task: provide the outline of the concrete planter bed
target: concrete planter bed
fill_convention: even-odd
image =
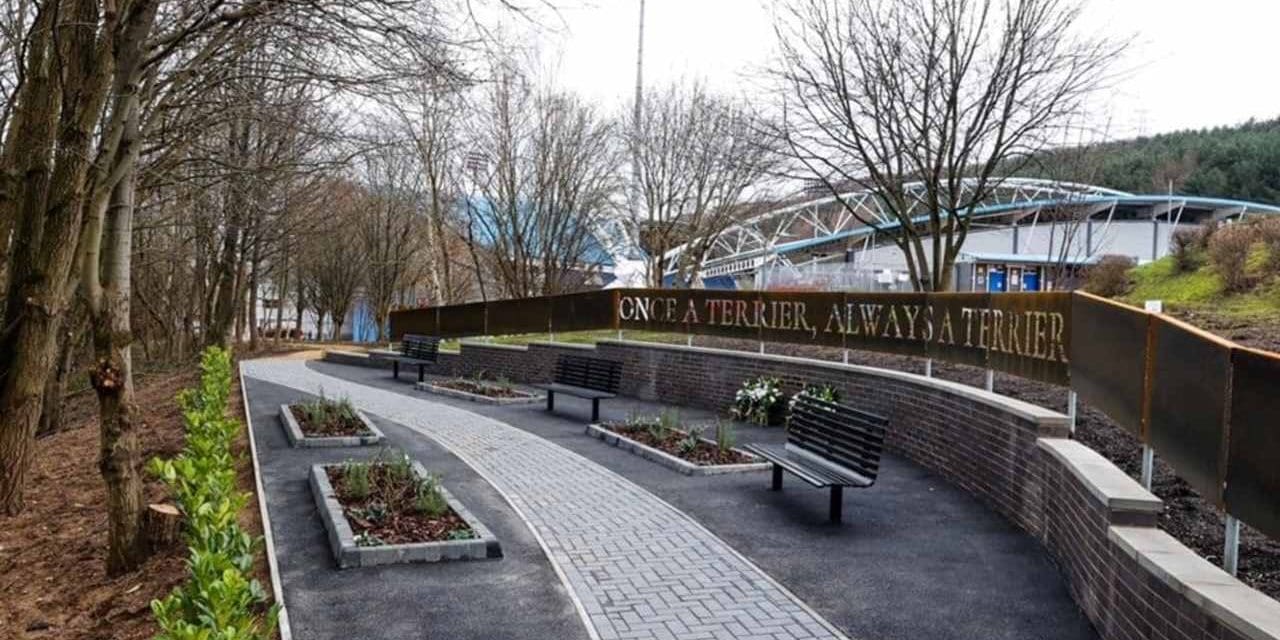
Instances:
[[[292,447],[310,448],[325,447],[350,447],[376,445],[381,443],[384,439],[384,435],[363,412],[356,410],[356,415],[363,424],[364,432],[356,435],[332,436],[307,436],[300,423],[289,405],[280,405],[279,416],[287,437]]]
[[[717,475],[721,474],[763,471],[771,469],[771,464],[763,461],[753,455],[735,448],[730,449],[735,453],[753,462],[726,464],[698,464],[616,432],[610,428],[616,425],[600,424],[589,424],[586,429],[587,434],[600,439],[609,444],[626,450],[686,475]],[[700,442],[716,447],[717,443],[706,438],[699,438]],[[682,435],[686,432],[676,431]]]
[[[316,464],[311,467],[310,482],[315,503],[325,526],[330,547],[339,568],[363,567],[392,564],[440,562],[454,560],[483,560],[503,557],[501,547],[495,536],[460,502],[443,487],[437,487],[453,515],[465,523],[471,534],[469,538],[407,543],[363,545],[359,543],[350,521],[328,474],[329,470],[344,467],[340,464]],[[411,464],[418,479],[426,479],[430,475],[418,462]]]
[[[509,405],[530,404],[542,401],[545,396],[515,389],[476,381],[455,379],[435,382],[422,382],[415,384],[418,390],[436,394],[480,403],[496,405]]]

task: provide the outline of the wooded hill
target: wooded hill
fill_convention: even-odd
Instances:
[[[1103,144],[1094,149],[1097,165],[1094,184],[1136,193],[1164,193],[1172,180],[1174,192],[1187,195],[1219,197],[1268,203],[1280,202],[1280,118],[1209,129],[1183,131]]]

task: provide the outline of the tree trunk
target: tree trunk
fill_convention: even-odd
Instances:
[[[260,257],[259,243],[255,243],[250,271],[247,296],[248,300],[248,325],[250,337],[250,352],[258,351],[260,338],[258,313],[257,308],[258,296]]]
[[[108,536],[107,571],[111,576],[136,568],[145,559],[148,550],[142,533],[143,499],[139,435],[142,424],[134,398],[132,374],[131,345],[133,338],[130,318],[132,219],[134,204],[134,186],[131,172],[115,187],[104,240],[105,285],[101,291],[100,307],[94,318],[95,365],[90,377],[99,399],[100,419],[100,470],[107,488]]]
[[[87,312],[78,296],[71,311],[63,321],[66,326],[62,331],[55,371],[52,377],[46,383],[41,420],[36,432],[37,438],[50,435],[61,430],[68,384],[74,369],[75,356],[80,346],[82,336],[87,324]]]

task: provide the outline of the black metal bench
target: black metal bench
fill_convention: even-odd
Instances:
[[[424,381],[425,367],[436,363],[439,350],[440,338],[432,336],[406,334],[401,339],[399,351],[376,351],[369,353],[373,358],[391,360],[393,365],[393,376],[398,379],[400,364],[416,365],[418,369],[418,382]]]
[[[888,420],[883,417],[803,394],[796,399],[787,429],[786,446],[754,444],[746,446],[746,450],[773,463],[772,490],[781,490],[783,470],[793,473],[812,486],[830,489],[830,521],[839,523],[842,519],[843,487],[867,488],[873,485],[878,472]]]
[[[592,409],[591,422],[599,422],[599,401],[616,397],[621,376],[622,362],[610,360],[571,355],[561,355],[557,362],[552,383],[532,385],[547,392],[547,411],[554,411],[554,395],[560,393],[591,400]]]

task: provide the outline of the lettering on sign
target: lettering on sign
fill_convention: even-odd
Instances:
[[[696,332],[698,326],[793,331],[812,340],[823,334],[854,336],[870,339],[892,339],[978,349],[1053,362],[1068,363],[1065,338],[1067,320],[1060,311],[991,309],[987,307],[950,307],[932,304],[857,302],[830,303],[816,310],[802,300],[749,300],[730,298],[708,298],[701,300],[668,296],[631,295],[620,297],[617,308],[618,319],[623,322],[669,325],[672,331],[688,330]]]

